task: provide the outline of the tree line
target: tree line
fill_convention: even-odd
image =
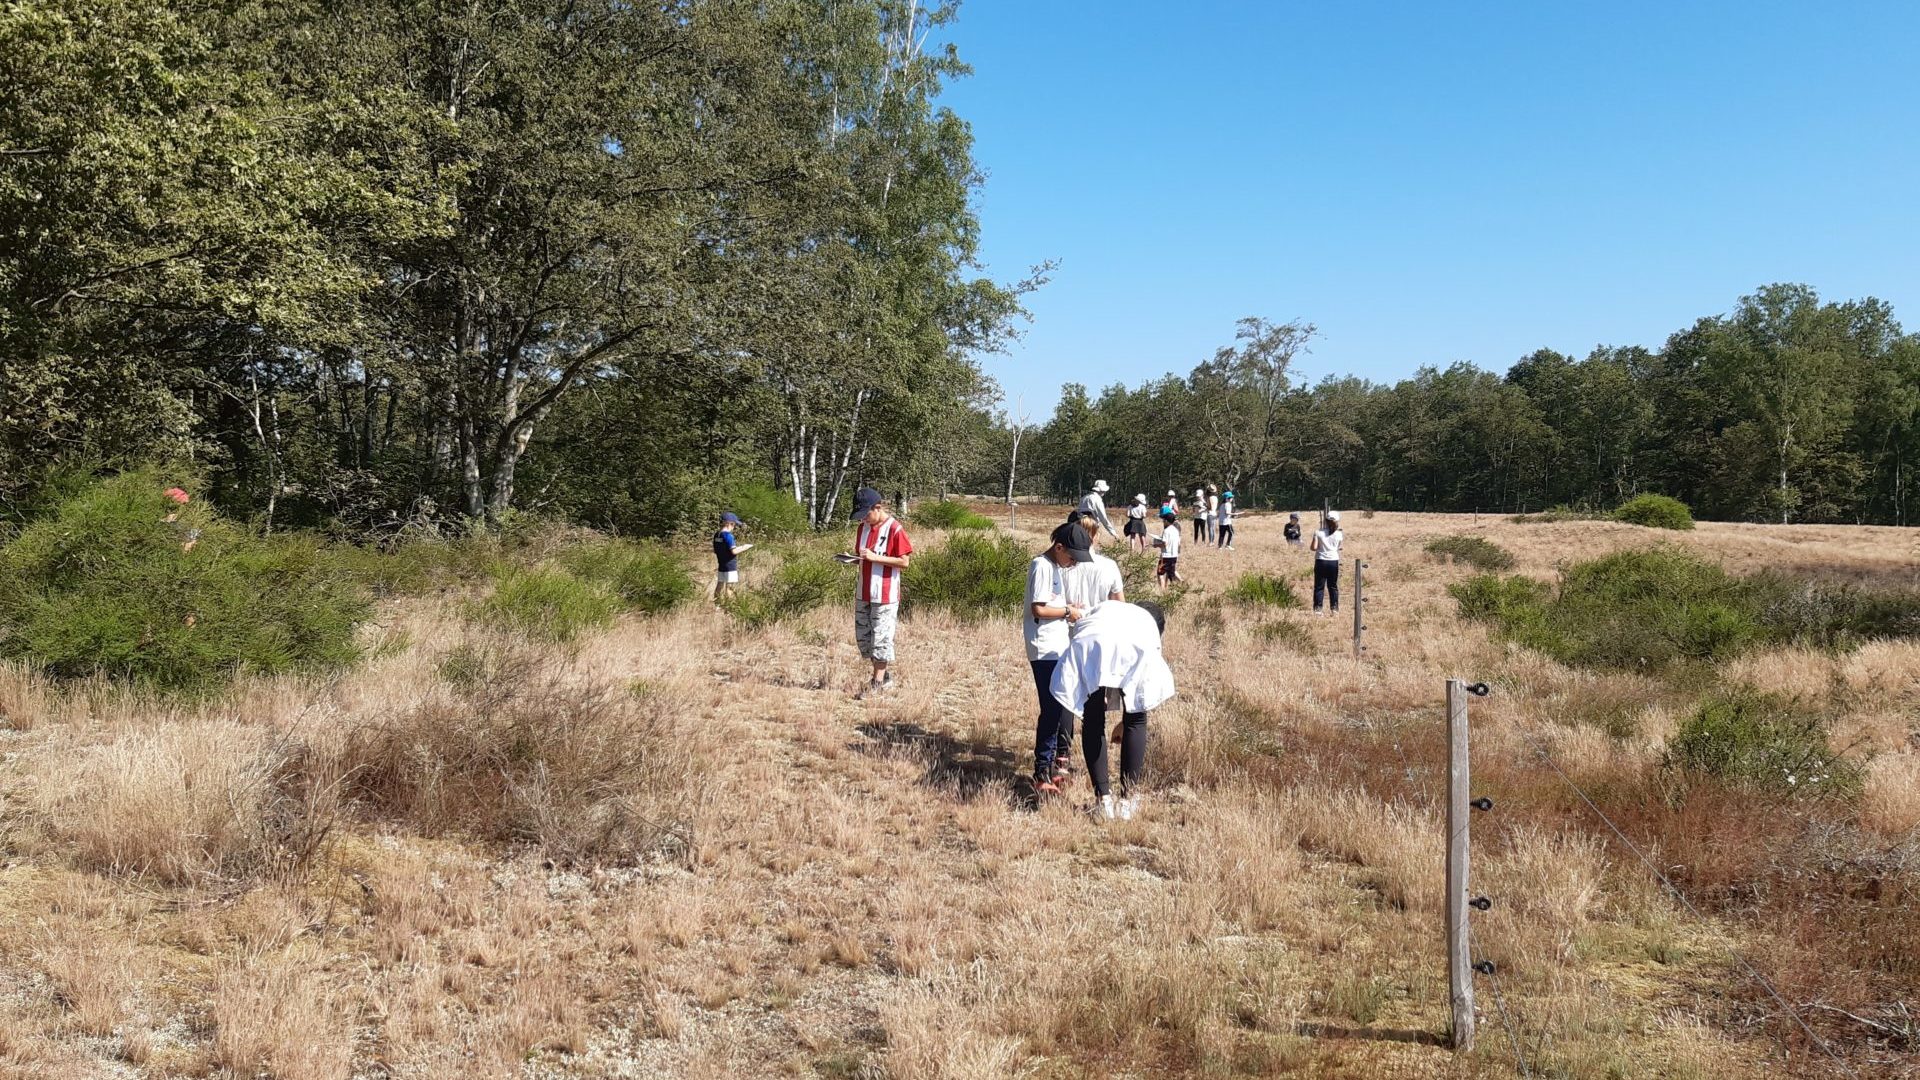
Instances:
[[[664,534],[702,520],[723,503],[781,491],[817,526],[843,514],[850,490],[1076,493],[1097,477],[1154,489],[1224,481],[1243,503],[1452,510],[1606,506],[1647,490],[1680,497],[1709,518],[1906,522],[1919,449],[1920,348],[1881,301],[1824,302],[1805,286],[1771,285],[1651,348],[1599,348],[1581,359],[1542,349],[1499,375],[1462,363],[1389,384],[1340,377],[1302,386],[1296,363],[1317,337],[1311,324],[1243,320],[1234,342],[1191,370],[1132,388],[1068,386],[1046,424],[1006,416],[975,358],[1005,344],[1049,266],[1016,283],[980,273],[971,130],[937,95],[967,69],[943,37],[954,9],[922,0],[523,0],[481,6],[444,0],[173,0],[165,3],[23,0],[0,7],[0,518],[24,516],[59,475],[157,463],[201,478],[222,509],[266,526],[325,526],[353,536],[533,511],[638,535]]]
[[[1920,462],[1920,336],[1904,333],[1889,305],[1876,299],[1825,303],[1805,285],[1770,285],[1742,298],[1730,313],[1699,319],[1658,347],[1601,347],[1580,358],[1543,348],[1519,360],[1502,376],[1467,363],[1422,369],[1392,385],[1336,376],[1305,386],[1296,378],[1297,360],[1317,334],[1310,324],[1242,320],[1235,343],[1192,370],[1134,387],[1109,386],[1096,397],[1070,383],[1047,424],[1022,436],[1020,488],[1065,496],[1102,477],[1156,494],[1207,480],[1232,485],[1244,505],[1309,506],[1321,504],[1412,511],[1527,511],[1559,506],[1601,509],[1648,491],[1680,498],[1706,518],[1907,524]],[[1003,416],[980,432],[981,455],[962,484],[975,491],[1004,486],[1016,427]]]
[[[855,481],[922,488],[994,394],[972,358],[1012,332],[1027,283],[999,284],[979,274],[970,128],[935,99],[965,68],[951,48],[930,44],[954,11],[922,0],[519,0],[481,5],[441,0],[176,0],[167,3],[25,0],[0,9],[0,509],[27,506],[58,472],[160,461],[201,475],[219,504],[268,526],[325,525],[363,535],[451,517],[489,520],[531,509],[633,533],[662,533],[709,513],[732,487],[779,485],[821,522],[841,509]]]

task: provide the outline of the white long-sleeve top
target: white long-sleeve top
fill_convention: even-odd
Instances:
[[[1098,492],[1090,491],[1082,499],[1077,508],[1079,513],[1092,514],[1107,533],[1117,538],[1118,534],[1111,523],[1102,497]]]
[[[1070,714],[1081,716],[1087,698],[1103,688],[1120,689],[1125,712],[1145,713],[1168,701],[1176,694],[1172,673],[1163,656],[1159,630],[1151,614],[1134,604],[1115,602],[1101,605],[1073,624],[1070,640],[1054,671],[1050,692]]]

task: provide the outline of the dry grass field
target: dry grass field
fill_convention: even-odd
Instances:
[[[1519,572],[1551,580],[1559,563],[1659,541],[1688,545],[1729,566],[1912,585],[1920,551],[1904,529],[1706,524],[1683,535],[1603,522],[1520,524],[1490,517],[1353,514],[1348,549],[1369,562],[1369,656],[1355,662],[1345,621],[1221,601],[1243,571],[1268,571],[1308,590],[1307,555],[1280,542],[1277,518],[1244,515],[1236,551],[1190,550],[1166,642],[1181,693],[1151,718],[1150,792],[1142,819],[1099,826],[1068,804],[1027,805],[1034,702],[1017,626],[920,611],[901,627],[898,692],[864,704],[845,605],[750,633],[704,604],[551,647],[467,623],[459,597],[397,600],[381,611],[370,662],[335,681],[253,680],[211,700],[141,700],[101,686],[59,691],[20,671],[1,670],[0,1075],[19,1077],[798,1077],[1521,1076],[1611,1077],[1912,1076],[1920,1063],[1920,703],[1920,642],[1871,644],[1847,654],[1774,649],[1733,660],[1719,677],[1783,694],[1830,718],[1831,740],[1870,763],[1858,798],[1797,800],[1705,785],[1677,795],[1661,767],[1664,742],[1702,690],[1686,680],[1572,670],[1460,620],[1445,585],[1474,572],[1423,551],[1434,536],[1483,535],[1515,554]],[[1481,1040],[1470,1055],[1449,1052],[1442,924],[1443,679],[1488,680],[1495,692],[1474,704],[1476,789],[1498,804],[1474,822],[1477,888],[1496,902],[1475,920],[1476,950],[1499,966],[1480,986]],[[1535,752],[1538,745],[1602,805],[1707,914],[1698,920],[1668,896]],[[1750,960],[1847,1064],[1825,1057],[1735,959]]]

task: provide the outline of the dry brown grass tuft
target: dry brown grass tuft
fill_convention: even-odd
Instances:
[[[72,735],[51,741],[27,766],[35,781],[27,795],[37,815],[57,838],[70,844],[80,864],[109,872],[145,874],[167,883],[185,883],[212,875],[267,866],[286,839],[278,813],[276,781],[284,758],[262,730],[233,722],[208,720],[159,724],[150,728],[122,730],[108,742],[90,746]]]
[[[351,1074],[352,1040],[343,1003],[327,989],[321,977],[285,954],[268,954],[235,963],[218,980],[209,1011],[214,1025],[213,1049],[216,1062],[242,1076],[269,1074],[281,1080],[341,1080]]]
[[[68,926],[50,931],[39,953],[39,963],[52,985],[57,1000],[67,1010],[76,1031],[101,1039],[113,1035],[127,1012],[134,981],[128,956],[113,949],[110,943],[94,939]]]
[[[706,806],[705,782],[712,770],[697,729],[680,708],[665,699],[613,685],[584,672],[562,654],[497,641],[451,650],[442,663],[443,685],[431,688],[408,707],[357,726],[342,738],[324,769],[342,778],[351,795],[429,835],[455,832],[496,841],[534,843],[556,862],[637,861],[666,854],[687,859]]]
[[[1863,825],[1892,840],[1903,840],[1913,837],[1920,828],[1920,753],[1907,752],[1879,756],[1869,763],[1862,800],[1860,816]]]

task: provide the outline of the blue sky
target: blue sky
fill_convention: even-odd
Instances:
[[[1396,380],[1422,365],[1466,360],[1499,371],[1538,346],[1583,354],[1596,344],[1660,344],[1667,335],[1770,281],[1808,282],[1829,299],[1878,295],[1920,329],[1920,3],[1459,3],[967,0],[946,34],[976,71],[942,98],[972,124],[987,183],[980,197],[984,257],[993,276],[1013,281],[1041,259],[1061,260],[1053,282],[1029,301],[1036,320],[1010,352],[982,360],[1014,404],[1044,420],[1066,381],[1098,387],[1187,371],[1231,339],[1236,318],[1313,321],[1323,334],[1301,372]]]

